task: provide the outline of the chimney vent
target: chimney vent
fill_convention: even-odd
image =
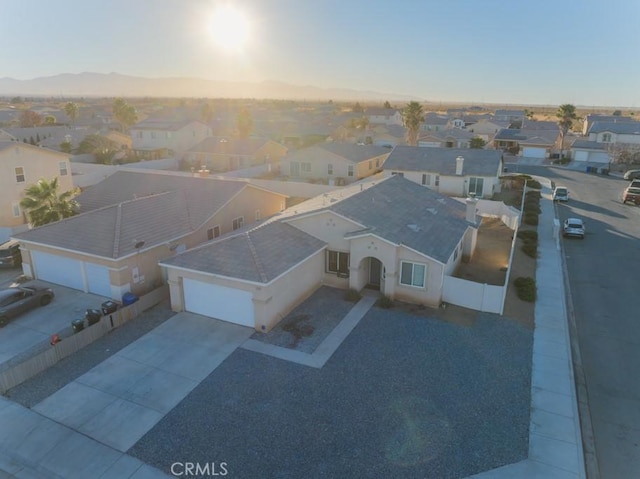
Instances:
[[[476,225],[476,210],[477,198],[473,195],[466,199],[466,221]]]
[[[464,158],[462,156],[458,156],[456,159],[456,175],[461,176],[463,173]]]

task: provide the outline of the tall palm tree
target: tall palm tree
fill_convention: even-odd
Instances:
[[[20,202],[20,206],[26,210],[31,225],[35,227],[45,225],[75,215],[77,211],[78,204],[73,198],[77,192],[75,189],[58,194],[58,179],[57,177],[49,181],[41,179],[36,183],[28,187],[25,191],[25,196]]]
[[[70,119],[71,119],[72,125],[75,120],[78,114],[78,106],[76,103],[72,102],[67,102],[64,108],[65,112]]]
[[[561,145],[560,158],[564,157],[563,156],[564,144],[565,137],[567,133],[572,126],[574,121],[578,119],[575,106],[571,104],[564,104],[559,106],[556,115],[561,132]]]
[[[404,126],[407,128],[407,143],[412,146],[417,146],[418,135],[421,123],[424,123],[424,116],[421,104],[415,101],[410,101],[402,111],[402,117]]]

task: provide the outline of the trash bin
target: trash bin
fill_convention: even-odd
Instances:
[[[129,292],[130,293],[126,293],[122,296],[122,300],[123,306],[127,306],[132,304],[136,302],[139,298],[135,295],[134,294]]]
[[[109,300],[110,301],[103,302],[101,305],[102,315],[107,315],[115,312],[118,308],[118,304],[113,301]]]
[[[84,319],[77,319],[72,321],[72,328],[74,333],[81,332],[84,328]]]
[[[102,314],[100,310],[94,309],[87,309],[85,315],[85,319],[86,319],[89,326],[95,324],[101,320]]]

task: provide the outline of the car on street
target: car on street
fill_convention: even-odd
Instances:
[[[578,218],[569,218],[564,221],[563,230],[563,236],[567,237],[570,236],[574,236],[584,240],[585,232],[585,226],[583,220]]]
[[[49,287],[36,283],[25,283],[25,284],[0,290],[0,327],[4,327],[9,320],[32,309],[49,304],[55,296],[54,291]]]
[[[640,179],[635,179],[637,180],[632,180],[628,187],[635,188],[640,188]]]
[[[21,266],[22,262],[22,258],[19,243],[14,240],[10,240],[0,244],[0,268],[16,268]]]
[[[623,191],[623,195],[622,199],[623,203],[631,202],[636,205],[640,205],[640,187],[633,187],[629,186]]]
[[[629,170],[625,172],[623,178],[626,180],[631,180],[640,179],[640,169],[635,169],[637,170]]]
[[[569,193],[567,188],[562,186],[559,186],[554,189],[553,194],[553,201],[568,201],[569,199]]]

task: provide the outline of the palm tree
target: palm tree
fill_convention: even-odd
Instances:
[[[424,121],[424,116],[422,106],[417,101],[410,101],[402,111],[402,117],[404,126],[407,128],[407,143],[412,146],[417,146],[418,133],[421,125]]]
[[[20,206],[26,210],[31,225],[35,227],[45,225],[75,215],[77,212],[78,203],[72,198],[78,191],[72,190],[58,194],[58,179],[57,177],[49,181],[41,179],[36,183],[28,187],[25,191],[25,197],[20,202]]]
[[[71,120],[72,125],[78,114],[78,107],[76,103],[72,102],[67,102],[64,109],[67,115]]]
[[[565,137],[567,133],[572,126],[574,121],[578,119],[575,106],[571,104],[562,104],[558,109],[556,115],[561,132],[561,145],[560,158],[563,158],[564,143]]]
[[[124,99],[120,98],[116,98],[113,103],[112,107],[114,116],[116,120],[120,123],[123,133],[132,125],[138,121],[137,113],[135,107],[127,103]]]

